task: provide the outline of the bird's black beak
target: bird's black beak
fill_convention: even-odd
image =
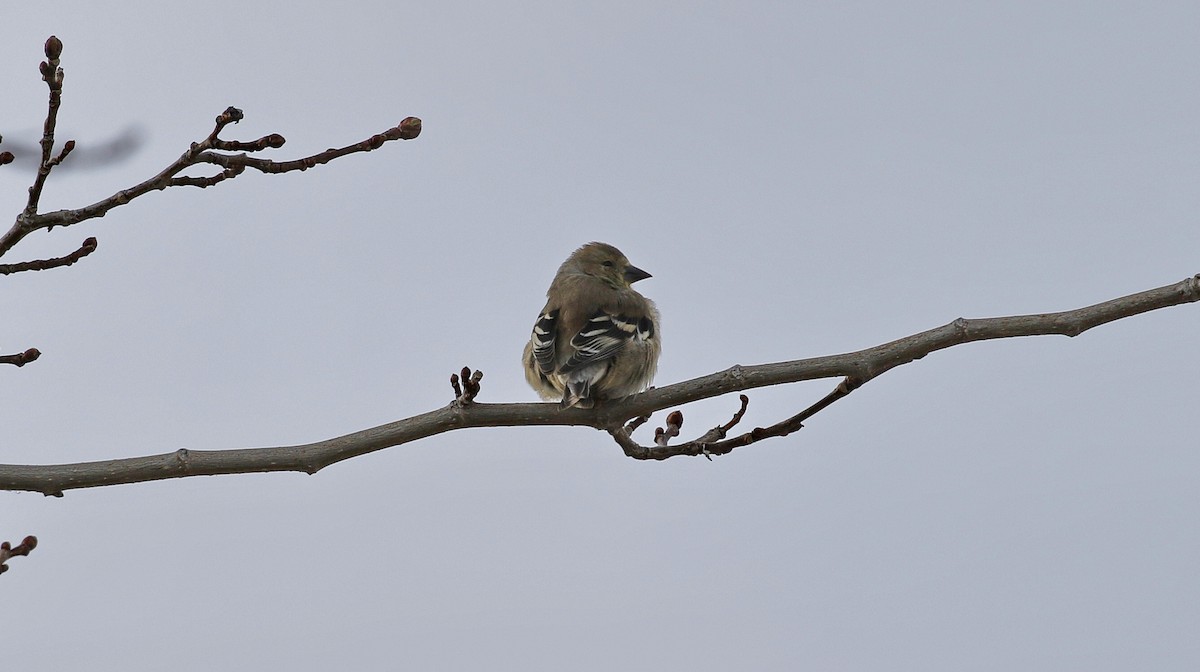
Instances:
[[[624,278],[631,284],[640,280],[652,277],[651,274],[643,270],[632,265],[628,265],[624,273]]]

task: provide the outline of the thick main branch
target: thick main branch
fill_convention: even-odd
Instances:
[[[619,430],[627,420],[686,403],[753,388],[833,377],[846,377],[863,384],[889,370],[945,348],[974,341],[1052,334],[1074,336],[1096,326],[1153,310],[1200,300],[1200,275],[1180,282],[1078,309],[1054,313],[978,319],[957,319],[946,325],[860,351],[792,361],[749,366],[735,366],[727,370],[649,391],[592,409],[559,409],[558,404],[538,403],[505,404],[455,403],[431,412],[338,437],[303,445],[225,450],[183,450],[152,456],[58,465],[0,465],[0,489],[58,495],[68,489],[104,486],[192,476],[279,471],[315,472],[336,462],[453,430],[477,427],[556,425],[593,427],[610,431]]]

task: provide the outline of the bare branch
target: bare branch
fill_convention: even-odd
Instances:
[[[691,456],[703,455],[711,461],[711,455],[725,454],[732,451],[733,445],[726,449],[719,441],[727,436],[728,432],[741,421],[748,407],[749,399],[745,394],[739,395],[741,406],[728,422],[713,428],[697,439],[682,444],[674,445],[669,444],[670,439],[679,435],[683,421],[682,413],[677,410],[668,415],[666,428],[656,428],[654,441],[656,446],[642,446],[632,439],[632,432],[641,422],[631,422],[623,427],[609,430],[609,432],[628,457],[641,460],[663,460],[671,457],[684,455]],[[745,436],[765,430],[757,429]]]
[[[95,251],[98,243],[96,237],[88,237],[77,250],[66,256],[42,260],[34,260],[11,264],[0,264],[0,276],[25,271],[39,271],[71,265]]]
[[[650,415],[647,414],[633,418],[623,428],[626,433],[630,434],[642,425],[649,421]]]
[[[56,161],[52,156],[58,111],[61,104],[61,93],[64,74],[59,66],[63,43],[56,36],[51,36],[45,43],[44,50],[47,60],[40,63],[40,72],[49,89],[48,111],[44,124],[41,146],[41,160],[34,183],[29,190],[29,198],[23,215],[33,215],[36,211],[46,181],[52,168],[59,163],[73,148],[73,143],[68,143],[70,148],[65,147]]]
[[[6,541],[0,543],[0,575],[9,569],[6,563],[11,557],[26,556],[37,546],[37,538],[32,535],[28,535],[17,547],[12,547],[10,542]]]
[[[45,213],[23,212],[9,231],[0,237],[0,257],[30,233],[37,230],[69,225],[106,215],[111,210],[150,192],[174,186],[211,186],[242,173],[247,167],[269,174],[307,169],[353,153],[371,151],[392,140],[413,139],[420,134],[422,124],[419,118],[408,117],[395,127],[355,144],[291,161],[281,162],[250,157],[244,154],[222,154],[214,151],[216,145],[235,146],[247,151],[281,147],[286,141],[281,135],[273,134],[250,143],[228,143],[215,137],[225,126],[241,117],[241,111],[231,107],[217,117],[215,129],[203,142],[195,143],[175,161],[151,178],[90,205],[79,208]],[[225,169],[222,173],[208,177],[175,177],[186,169],[200,163],[215,164]]]
[[[1054,313],[978,319],[958,319],[946,325],[856,352],[752,366],[741,366],[680,383],[654,389],[591,409],[561,409],[554,403],[497,404],[455,403],[431,412],[327,440],[292,446],[209,451],[184,449],[160,455],[83,463],[50,465],[0,465],[0,490],[32,491],[61,496],[64,490],[202,475],[288,471],[314,473],[335,462],[446,432],[473,427],[522,426],[587,426],[611,432],[627,452],[645,450],[623,434],[627,421],[632,428],[652,412],[736,391],[830,377],[845,378],[834,391],[799,414],[780,423],[724,442],[715,434],[711,443],[706,434],[703,449],[691,454],[714,454],[770,436],[782,436],[799,428],[801,422],[880,374],[941,349],[975,341],[1053,334],[1074,336],[1096,326],[1153,310],[1200,301],[1200,275],[1180,282],[1078,309]],[[744,408],[729,422],[714,430],[728,431],[743,414]],[[673,446],[652,449],[671,451]]]
[[[48,166],[51,167],[59,166],[76,147],[76,142],[73,140],[68,140],[64,145],[60,153],[49,161]]]
[[[215,118],[214,128],[202,142],[194,143],[176,160],[155,176],[88,206],[45,213],[38,213],[40,200],[50,172],[68,157],[76,147],[74,139],[65,143],[56,156],[53,152],[64,77],[60,62],[63,45],[57,37],[51,36],[45,43],[44,51],[47,59],[40,64],[41,77],[49,89],[49,101],[40,144],[40,160],[27,203],[10,229],[0,237],[0,257],[6,254],[26,236],[37,230],[69,225],[106,215],[109,211],[151,191],[178,186],[210,187],[242,174],[247,167],[270,174],[306,169],[352,153],[371,151],[390,141],[414,139],[421,133],[422,121],[415,117],[408,117],[393,128],[355,144],[322,152],[298,160],[282,162],[248,157],[244,152],[255,152],[282,147],[286,143],[282,135],[271,134],[250,142],[220,139],[219,135],[227,126],[243,119],[243,111],[231,106]],[[0,275],[70,266],[97,249],[96,238],[89,238],[76,250],[67,256],[0,265]],[[181,172],[197,164],[212,164],[222,167],[221,173],[209,176],[180,176]],[[19,354],[0,356],[0,362],[21,366],[36,359],[39,353],[35,348]],[[0,166],[15,160],[11,151],[0,152]],[[239,155],[221,152],[243,152]]]
[[[39,358],[41,354],[39,350],[35,348],[30,348],[23,352],[9,355],[0,355],[0,364],[11,364],[20,367]]]
[[[177,186],[209,187],[239,175],[248,167],[263,173],[274,174],[307,169],[353,153],[372,151],[393,140],[409,140],[418,137],[422,128],[422,121],[415,117],[405,118],[395,127],[348,146],[330,149],[304,158],[282,162],[250,157],[243,153],[281,148],[286,142],[282,135],[271,134],[250,142],[220,139],[219,135],[227,126],[243,119],[243,112],[232,106],[216,117],[214,129],[202,142],[192,144],[182,156],[153,177],[85,207],[38,213],[40,199],[50,171],[65,160],[75,147],[75,141],[68,141],[56,157],[53,152],[57,116],[61,101],[63,73],[60,63],[63,42],[52,35],[45,44],[46,61],[40,63],[40,72],[50,91],[48,107],[41,143],[41,158],[27,204],[10,229],[0,237],[0,256],[4,255],[26,236],[36,230],[70,225],[98,217],[149,192]],[[179,176],[181,172],[196,164],[215,164],[223,169],[219,174],[208,176]],[[11,162],[14,157],[9,151],[0,154],[0,165]],[[244,152],[239,155],[222,152]]]
[[[299,170],[303,171],[353,153],[372,151],[378,148],[388,141],[413,139],[419,135],[422,127],[422,121],[415,117],[408,117],[395,127],[357,143],[340,148],[332,148],[304,158],[281,162],[250,157],[243,154],[231,155],[207,152],[197,156],[196,161],[216,164],[227,169],[236,168],[251,168],[267,174],[275,174]],[[248,151],[257,151],[265,140],[278,140],[278,145],[267,144],[272,147],[282,146],[283,136],[276,135],[267,136],[253,143],[236,143],[238,147]]]

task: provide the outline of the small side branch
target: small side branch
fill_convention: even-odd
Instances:
[[[0,275],[6,275],[26,271],[38,271],[67,266],[71,265],[95,251],[97,247],[97,239],[89,236],[76,251],[62,257],[40,260],[34,260],[11,264],[0,264]]]
[[[223,154],[216,150],[232,146],[244,152],[283,147],[285,140],[280,134],[272,134],[251,142],[222,141],[216,135],[228,124],[243,117],[240,110],[230,107],[218,117],[214,130],[204,141],[194,144],[175,161],[153,177],[92,204],[81,208],[40,213],[28,209],[20,215],[12,228],[0,238],[0,256],[6,253],[24,237],[36,230],[63,227],[104,216],[110,211],[148,193],[176,186],[208,187],[238,176],[248,168],[267,174],[276,174],[310,168],[349,154],[371,151],[390,141],[414,139],[420,135],[422,121],[415,117],[408,117],[395,127],[357,143],[340,148],[332,149],[299,159],[282,162],[252,157],[245,154]],[[179,176],[188,168],[202,163],[213,164],[223,168],[223,172],[207,177]]]
[[[380,147],[387,142],[397,140],[408,140],[416,138],[422,130],[422,121],[415,117],[408,117],[395,127],[357,143],[338,148],[332,148],[304,158],[280,162],[252,157],[242,154],[231,155],[208,152],[198,155],[195,161],[215,164],[226,169],[251,168],[267,174],[276,174],[294,171],[302,171],[350,154],[371,151]],[[258,151],[264,141],[275,140],[278,144],[267,143],[266,146],[279,147],[284,141],[283,137],[276,134],[251,143],[237,143],[237,148],[248,151]]]
[[[748,445],[764,439],[784,436],[803,428],[803,422],[807,420],[836,401],[848,395],[863,384],[860,380],[850,377],[845,377],[834,390],[817,402],[795,415],[768,427],[759,427],[733,438],[725,439],[723,434],[714,441],[705,443],[703,449],[704,455],[721,455],[729,453],[736,448]]]
[[[39,350],[35,348],[30,348],[23,352],[9,355],[0,355],[0,364],[11,364],[20,367],[39,358],[41,354]]]
[[[74,143],[70,141],[57,158],[52,158],[58,110],[61,104],[61,95],[64,73],[59,65],[63,44],[57,37],[50,36],[43,47],[47,60],[40,63],[40,72],[49,89],[48,111],[44,124],[41,146],[41,159],[34,184],[29,188],[29,198],[24,212],[26,216],[36,213],[40,198],[51,169],[60,163],[74,147]]]
[[[6,563],[11,557],[27,556],[37,545],[37,538],[32,535],[28,535],[21,543],[14,547],[7,541],[0,543],[0,575],[9,570],[9,568]]]
[[[632,432],[646,420],[638,417],[623,427],[609,430],[614,439],[622,448],[627,457],[642,460],[663,460],[677,456],[692,456],[703,455],[710,460],[712,455],[726,454],[732,450],[733,446],[726,448],[719,442],[727,436],[729,431],[741,421],[748,409],[749,399],[745,394],[739,395],[740,407],[728,422],[713,428],[697,439],[676,445],[669,445],[670,439],[679,435],[683,422],[682,412],[677,410],[668,415],[666,427],[655,428],[655,446],[643,446],[632,439]]]

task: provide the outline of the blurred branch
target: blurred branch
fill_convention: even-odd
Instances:
[[[72,153],[70,162],[58,168],[57,172],[105,168],[123,162],[137,153],[147,139],[145,129],[131,125],[120,131],[116,136],[106,139],[87,142],[80,141]],[[41,161],[34,154],[40,154],[37,143],[23,140],[9,138],[4,142],[14,156],[12,162],[15,167],[24,168],[29,165],[36,169]]]
[[[678,455],[717,455],[772,436],[783,436],[801,427],[801,422],[883,373],[942,349],[976,341],[1055,334],[1073,337],[1096,326],[1146,312],[1200,300],[1200,274],[1173,284],[1073,310],[1053,313],[977,319],[957,319],[949,324],[856,352],[752,366],[739,366],[691,380],[655,389],[589,409],[560,409],[557,403],[490,404],[474,402],[478,379],[469,404],[459,399],[438,410],[331,439],[293,446],[223,450],[181,450],[152,456],[60,465],[0,465],[0,490],[31,491],[60,496],[65,490],[203,475],[289,471],[312,474],[336,462],[446,432],[473,427],[522,426],[588,426],[610,432],[635,459],[662,459]],[[765,428],[758,428],[729,440],[722,436],[740,420],[746,404],[730,422],[687,444],[669,446],[666,440],[682,426],[682,416],[669,423],[661,444],[646,448],[632,441],[629,434],[655,411],[729,393],[782,384],[834,377],[843,378],[835,390],[797,415]]]

